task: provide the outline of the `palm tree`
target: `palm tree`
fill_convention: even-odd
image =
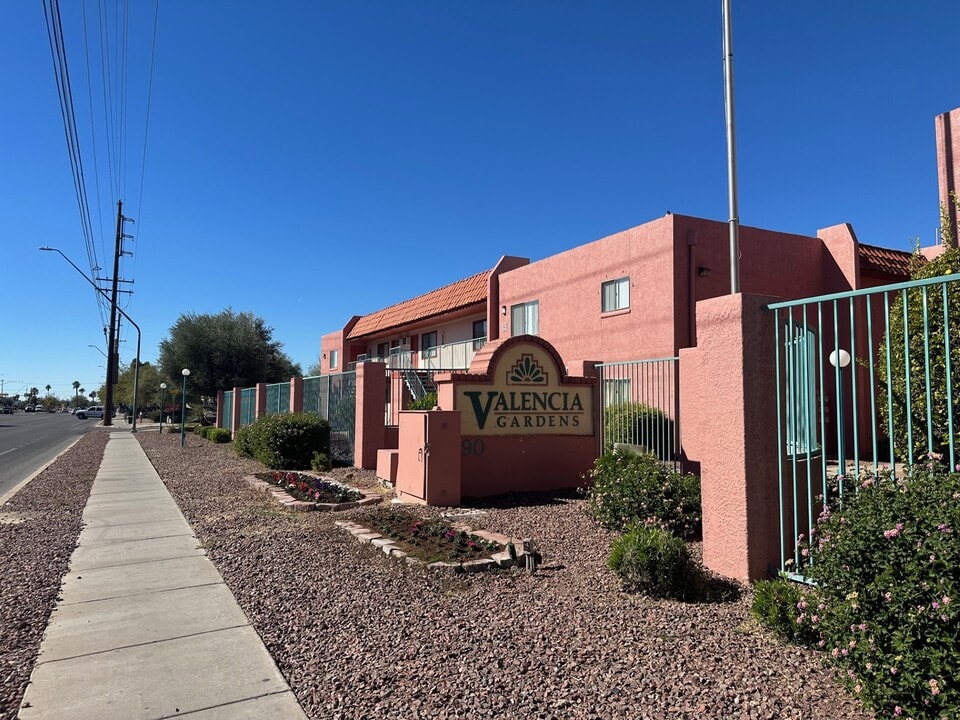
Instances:
[[[45,386],[46,394],[49,396],[51,388],[51,386],[52,385],[48,384]]]
[[[97,393],[96,391],[91,391],[89,394],[91,401],[95,400]]]
[[[76,380],[72,382],[72,386],[75,391],[75,407],[78,406],[79,401],[78,400],[78,391],[80,387],[80,382]]]

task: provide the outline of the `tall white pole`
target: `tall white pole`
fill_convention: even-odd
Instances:
[[[727,140],[728,172],[729,228],[731,294],[740,292],[739,243],[739,228],[736,157],[733,68],[731,0],[722,0],[725,108]]]

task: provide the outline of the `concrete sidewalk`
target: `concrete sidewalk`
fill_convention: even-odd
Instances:
[[[199,720],[290,719],[305,720],[305,716],[260,639],[208,557],[135,438],[126,430],[112,432],[83,517],[85,524],[61,587],[61,598],[51,617],[19,716],[23,720],[125,720],[182,717]]]

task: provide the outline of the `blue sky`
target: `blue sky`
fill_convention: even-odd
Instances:
[[[112,255],[117,194],[136,223],[120,275],[134,281],[124,307],[143,329],[142,359],[155,362],[158,344],[182,313],[215,313],[228,307],[262,316],[292,359],[306,367],[316,360],[321,335],[348,320],[488,268],[504,253],[539,259],[672,212],[727,220],[727,200],[720,1],[412,0],[286,1],[162,0],[151,84],[153,3],[131,2],[127,32],[126,103],[119,102],[115,0],[105,0],[110,14],[100,26],[96,2],[65,1],[61,13],[97,257],[107,267]],[[794,3],[734,0],[734,48],[741,223],[813,236],[818,228],[850,221],[862,242],[909,250],[912,237],[933,244],[938,208],[933,117],[960,105],[955,53],[960,4],[953,0]],[[32,385],[69,397],[74,378],[90,390],[103,382],[103,321],[91,288],[61,258],[36,247],[55,245],[86,271],[90,268],[68,156],[41,1],[0,3],[0,231],[5,271],[0,377],[8,394]],[[122,362],[134,357],[136,336],[124,331]],[[102,26],[111,49],[105,64],[98,57]],[[103,67],[111,77],[108,103],[103,99]]]

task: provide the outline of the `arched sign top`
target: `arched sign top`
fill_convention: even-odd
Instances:
[[[520,335],[489,343],[484,346],[475,356],[470,368],[469,375],[474,376],[478,375],[490,376],[492,368],[502,365],[504,354],[516,355],[518,345],[534,345],[527,353],[530,359],[526,361],[526,366],[530,372],[535,372],[534,367],[538,361],[533,358],[546,356],[554,374],[553,379],[557,381],[566,380],[565,366],[558,352],[549,342],[537,336],[529,335]],[[518,367],[518,373],[523,371]]]
[[[561,358],[551,344],[539,337],[526,335],[506,339],[484,348],[475,357],[470,373],[454,375],[454,409],[461,411],[462,435],[594,435],[593,398],[594,382],[592,378],[567,378]]]

